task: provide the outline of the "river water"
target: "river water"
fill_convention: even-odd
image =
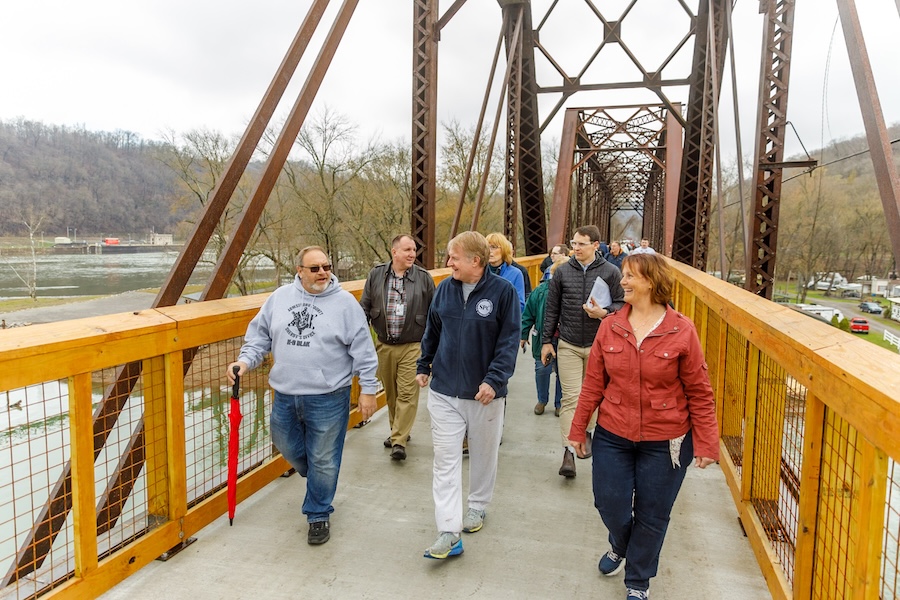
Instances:
[[[37,256],[37,297],[70,297],[108,295],[148,288],[158,288],[163,284],[179,253],[174,251],[130,254],[100,254],[70,255],[42,254]],[[26,280],[30,278],[33,267],[30,256],[0,256],[0,299],[27,298],[29,294],[26,286],[16,274],[17,270]],[[205,255],[194,271],[189,283],[204,284],[212,270],[212,257]],[[271,263],[260,262],[256,267],[253,278],[259,281],[273,278],[274,269]]]

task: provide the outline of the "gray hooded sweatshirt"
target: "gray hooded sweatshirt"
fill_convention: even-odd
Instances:
[[[333,273],[328,287],[320,294],[310,294],[302,286],[298,275],[290,285],[282,286],[271,294],[249,325],[238,360],[243,361],[252,369],[260,365],[267,353],[272,352],[275,363],[269,374],[269,385],[277,391],[289,395],[311,395],[329,393],[349,385],[354,375],[359,375],[362,393],[375,394],[379,386],[376,377],[377,357],[364,312],[354,296],[340,287],[337,277]]]

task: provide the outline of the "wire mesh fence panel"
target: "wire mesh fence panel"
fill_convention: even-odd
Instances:
[[[751,499],[769,540],[789,582],[793,581],[799,515],[800,475],[802,465],[804,404],[791,399],[791,385],[794,381],[773,359],[760,353],[756,389],[756,409]]]
[[[94,373],[92,383],[95,400],[119,407],[114,419],[107,420],[101,430],[105,435],[105,440],[95,438],[95,448],[100,447],[95,464],[95,481],[98,507],[97,526],[99,556],[104,556],[146,532],[150,526],[147,487],[146,463],[148,434],[145,425],[145,377],[153,377],[152,371],[147,373],[151,360],[143,363],[127,365]],[[166,434],[155,426],[150,435],[155,439]],[[151,418],[151,422],[156,423],[158,419]],[[95,427],[95,437],[99,431]]]
[[[69,407],[67,381],[61,380],[46,382],[0,393],[0,511],[0,567],[4,585],[2,592],[4,598],[29,598],[59,585],[71,577],[74,564],[73,530],[71,520],[66,518],[64,507],[72,503],[71,486],[62,486],[69,459]],[[57,525],[49,526],[49,520],[40,517],[59,514]],[[56,496],[59,488],[58,501],[52,508],[47,505]]]
[[[232,389],[226,378],[226,371],[229,364],[238,358],[242,338],[233,338],[198,348],[190,357],[187,352],[185,366],[189,365],[185,381],[185,431],[188,502],[192,505],[224,487],[227,482],[227,465],[229,426],[228,414]],[[243,417],[239,429],[238,474],[243,473],[259,465],[273,454],[268,422],[273,396],[267,382],[270,362],[266,360],[261,366],[242,377],[240,383],[240,406]]]
[[[884,541],[882,551],[880,596],[881,600],[896,600],[900,594],[900,469],[895,461],[891,460],[888,467],[888,476],[886,488],[885,519]]]
[[[854,569],[854,554],[851,550],[855,534],[860,533],[857,519],[859,491],[861,483],[857,465],[861,463],[860,440],[857,432],[830,408],[826,408],[820,477],[820,489],[817,519],[812,598],[837,599],[852,596],[851,579]]]
[[[743,455],[744,417],[746,398],[746,386],[748,351],[748,342],[738,331],[729,326],[727,336],[726,348],[725,383],[722,431],[722,439],[739,473],[742,469]]]
[[[716,386],[719,379],[720,366],[718,358],[720,350],[720,328],[722,321],[718,315],[711,311],[709,311],[707,319],[707,327],[705,339],[704,355],[709,369],[709,377],[714,390],[716,390]],[[715,398],[718,403],[723,402],[723,398]]]

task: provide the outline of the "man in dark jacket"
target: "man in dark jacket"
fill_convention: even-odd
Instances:
[[[416,378],[420,386],[425,386],[432,375],[428,401],[434,449],[433,490],[438,537],[424,553],[427,558],[442,559],[463,553],[460,532],[474,533],[482,528],[486,509],[493,497],[508,381],[515,368],[521,317],[517,291],[504,279],[488,270],[490,250],[487,240],[479,233],[469,231],[456,236],[448,243],[448,265],[452,270],[452,277],[444,280],[437,288],[429,313]],[[466,514],[462,516],[462,442],[468,431],[469,445],[469,492]]]
[[[551,340],[555,331],[559,329],[558,348],[555,352],[552,344],[544,342],[541,353],[542,359],[546,364],[553,355],[557,357],[558,375],[561,382],[563,394],[560,413],[560,428],[564,453],[559,474],[567,478],[576,477],[574,453],[568,442],[568,436],[585,372],[590,350],[602,318],[624,306],[624,291],[621,285],[621,271],[599,255],[599,229],[591,224],[577,229],[570,244],[574,250],[574,256],[558,268],[550,282],[544,318],[543,340]],[[608,299],[594,298],[599,288],[608,289]]]
[[[433,279],[427,271],[414,264],[416,253],[416,242],[408,235],[398,235],[392,241],[392,261],[374,267],[367,278],[360,302],[366,315],[377,335],[378,377],[384,386],[391,430],[391,434],[384,442],[384,446],[391,449],[391,459],[405,461],[407,442],[416,417],[420,389],[415,380],[416,362],[420,354],[420,342],[424,333],[427,314],[435,289]]]

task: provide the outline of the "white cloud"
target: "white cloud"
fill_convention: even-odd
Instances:
[[[308,10],[310,1],[260,0],[254,3],[204,0],[135,0],[130,2],[35,0],[6,5],[0,27],[0,120],[21,117],[57,124],[82,124],[91,129],[128,130],[156,139],[167,127],[181,131],[204,126],[236,134],[244,128]],[[412,43],[412,0],[361,1],[319,93],[317,107],[324,103],[355,121],[366,136],[378,134],[387,139],[410,138]],[[808,148],[862,132],[862,123],[840,26],[835,33],[824,96],[827,113],[822,119],[826,59],[837,12],[833,2],[798,2],[793,52],[789,114]],[[453,119],[474,124],[481,104],[492,54],[500,28],[500,9],[495,1],[474,0],[466,4],[443,31],[440,46],[439,123]],[[899,25],[895,0],[869,0],[857,3],[887,123],[900,120],[900,87],[896,82],[892,43]],[[754,143],[762,23],[757,2],[738,2],[735,14],[741,118],[746,156],[751,155]],[[666,10],[648,10],[662,5],[664,0],[642,1],[623,22],[623,33],[647,65],[659,60],[672,45],[671,29],[684,29],[677,1],[666,0]],[[573,11],[574,18],[559,9],[545,26],[542,39],[574,71],[583,63],[581,47],[593,50],[600,24],[565,2],[560,5]],[[333,1],[278,113],[286,116],[340,2]],[[645,92],[619,92],[604,94],[576,94],[568,102],[575,106],[653,101]],[[725,79],[721,103],[724,159],[733,154],[730,79]],[[588,70],[593,75],[615,77],[617,61],[606,59]],[[533,0],[535,27],[551,0]],[[608,15],[627,3],[608,1],[599,4]],[[687,88],[670,91],[674,100],[686,101]],[[542,112],[549,110],[557,98],[541,97]],[[547,130],[546,135],[559,137],[558,119]],[[795,139],[789,139],[788,152],[800,151]],[[488,113],[492,119],[496,105],[496,91]]]

